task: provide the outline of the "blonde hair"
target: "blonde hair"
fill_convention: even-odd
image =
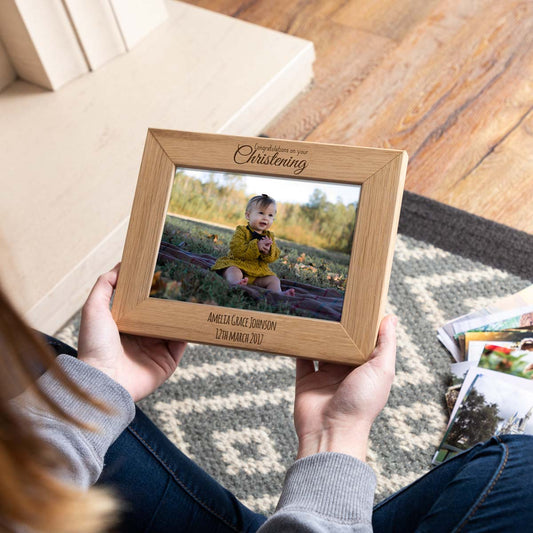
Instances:
[[[41,439],[10,401],[17,395],[29,387],[52,412],[81,427],[86,427],[83,423],[72,418],[56,402],[40,389],[36,381],[40,374],[47,369],[53,372],[57,380],[77,396],[103,410],[110,411],[107,407],[94,400],[67,377],[54,362],[55,357],[44,342],[25,322],[14,309],[0,286],[0,530],[8,532],[24,529],[45,533],[93,533],[107,530],[116,520],[118,505],[113,497],[105,490],[92,488],[87,491],[71,486],[57,479],[53,473],[64,464],[64,460],[53,446]]]

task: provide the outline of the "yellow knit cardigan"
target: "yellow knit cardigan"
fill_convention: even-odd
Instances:
[[[276,243],[272,232],[267,231],[263,234],[273,240],[270,250],[268,254],[262,254],[258,248],[258,240],[252,237],[252,233],[248,227],[240,225],[236,229],[229,246],[230,250],[227,256],[218,259],[211,270],[218,270],[226,268],[230,266],[237,266],[247,276],[257,278],[276,274],[269,269],[269,264],[279,259],[280,251]]]

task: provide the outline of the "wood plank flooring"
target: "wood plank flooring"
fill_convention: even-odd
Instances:
[[[264,133],[272,137],[404,149],[410,156],[406,186],[408,190],[533,234],[533,0],[325,0],[187,0],[193,4],[313,41],[316,49],[315,78],[313,85],[270,125]]]

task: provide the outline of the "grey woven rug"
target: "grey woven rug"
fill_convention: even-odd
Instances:
[[[486,306],[497,298],[519,291],[529,285],[533,269],[533,237],[412,194],[405,193],[388,298],[388,310],[399,317],[397,375],[388,404],[372,430],[369,460],[378,477],[377,499],[383,498],[429,470],[431,458],[443,434],[447,420],[444,394],[448,381],[450,357],[436,339],[436,329],[450,319],[474,309]],[[177,446],[257,512],[270,513],[276,504],[286,469],[293,461],[297,445],[292,423],[294,361],[290,358],[198,345],[190,345],[178,370],[170,380],[140,405]],[[79,321],[78,314],[55,336],[75,346]]]

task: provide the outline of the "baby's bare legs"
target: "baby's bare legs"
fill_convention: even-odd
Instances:
[[[274,275],[269,275],[271,276],[266,276],[257,278],[254,282],[254,284],[260,287],[271,290],[274,292],[281,293],[285,294],[289,296],[294,296],[296,291],[292,288],[282,292],[281,288],[280,281],[278,277]]]
[[[239,268],[234,266],[230,266],[223,272],[223,276],[226,281],[231,285],[247,285],[248,281],[248,277],[244,277],[243,272]]]

